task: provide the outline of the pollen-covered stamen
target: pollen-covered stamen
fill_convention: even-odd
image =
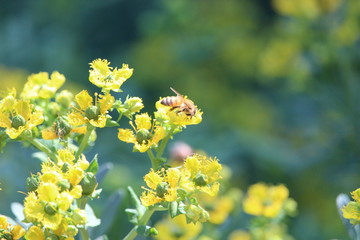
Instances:
[[[161,198],[163,198],[165,195],[166,194],[168,193],[169,185],[169,184],[165,182],[161,182],[161,183],[157,185],[156,190],[156,195]]]
[[[47,214],[51,215],[55,215],[57,213],[58,207],[56,203],[52,202],[48,202],[45,206],[44,210]]]
[[[196,186],[198,186],[202,187],[207,185],[207,181],[208,177],[205,175],[200,173],[196,173],[198,174],[193,178],[193,180]]]
[[[96,120],[100,114],[100,108],[97,106],[92,106],[88,107],[85,111],[85,117],[89,119],[90,120]]]
[[[16,129],[18,129],[20,127],[25,125],[26,124],[26,120],[20,115],[17,115],[13,117],[11,121],[12,121],[11,124],[12,127]]]

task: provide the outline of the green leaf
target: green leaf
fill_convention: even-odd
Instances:
[[[178,203],[175,201],[174,201],[170,203],[169,208],[169,213],[171,217],[172,218],[173,218],[178,215],[179,215],[178,212]]]
[[[129,186],[128,187],[128,191],[130,195],[132,201],[135,205],[136,209],[138,212],[139,216],[142,216],[146,209],[141,203],[138,197],[135,193],[133,189]]]
[[[34,152],[36,153],[32,153],[31,156],[33,158],[35,158],[43,162],[47,161],[49,157],[48,157],[46,153],[42,152]]]
[[[94,175],[97,174],[99,167],[98,163],[98,159],[97,154],[96,154],[93,159],[90,163],[89,167],[87,168],[86,172],[90,172],[94,174]]]
[[[115,121],[108,118],[106,122],[105,128],[106,127],[116,127],[120,125]]]
[[[108,163],[105,163],[99,166],[98,173],[97,171],[96,178],[97,180],[99,184],[100,184],[108,172],[112,169],[113,169],[114,165],[114,164],[110,162],[106,162]]]
[[[102,191],[102,189],[96,189],[91,195],[92,198],[99,198]]]
[[[137,210],[135,209],[131,209],[127,208],[129,209],[125,209],[126,214],[127,213],[129,221],[130,222],[136,225],[138,224],[139,214]]]
[[[88,204],[87,203],[85,208],[86,214],[86,218],[87,222],[86,223],[86,227],[93,227],[97,226],[101,224],[101,220],[95,216],[94,212],[90,205]]]

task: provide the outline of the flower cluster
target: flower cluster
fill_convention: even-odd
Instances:
[[[19,225],[15,225],[9,224],[7,219],[5,216],[1,215],[0,215],[0,239],[3,240],[12,239],[14,240],[19,239],[25,234],[25,230]]]
[[[219,189],[219,183],[221,167],[217,160],[200,155],[193,155],[185,160],[183,167],[175,168],[162,169],[156,172],[152,169],[144,178],[148,188],[146,188],[141,197],[141,201],[144,206],[151,206],[157,204],[170,204],[174,201],[186,211],[179,210],[179,213],[185,213],[189,221],[196,222],[203,222],[209,220],[209,215],[197,202],[195,194],[201,192],[212,196],[216,195]]]
[[[73,202],[83,196],[91,195],[95,189],[97,184],[94,175],[90,172],[85,172],[90,165],[83,154],[77,161],[72,151],[67,149],[60,149],[58,152],[58,161],[56,164],[51,161],[47,161],[42,164],[41,172],[28,178],[27,183],[27,188],[29,192],[25,199],[24,208],[25,220],[34,224],[26,235],[28,240],[43,239],[47,237],[57,236],[60,239],[74,239],[78,228],[83,226],[86,222],[86,215],[84,210],[78,208]]]

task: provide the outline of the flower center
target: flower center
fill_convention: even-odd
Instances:
[[[20,127],[25,125],[26,123],[25,119],[20,115],[17,115],[13,117],[12,120],[11,126],[16,129],[18,129]]]
[[[148,130],[144,129],[141,129],[137,131],[136,136],[136,141],[140,144],[146,143],[144,144],[146,144],[150,138],[150,134]]]
[[[100,108],[96,106],[92,106],[88,107],[85,111],[85,116],[90,120],[96,120],[100,114]]]
[[[45,209],[44,209],[47,214],[51,215],[55,215],[57,212],[57,204],[52,202],[48,202],[45,207]]]
[[[196,186],[201,186],[199,187],[206,186],[207,182],[207,176],[203,174],[199,173],[193,178],[193,180]]]
[[[163,198],[168,191],[169,184],[165,182],[161,182],[163,183],[158,184],[156,188],[156,195],[161,198]]]

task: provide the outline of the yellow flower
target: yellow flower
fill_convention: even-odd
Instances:
[[[191,224],[187,224],[185,215],[180,215],[172,219],[165,219],[157,223],[155,226],[159,233],[153,238],[160,240],[190,240],[195,239],[197,235],[201,232],[202,228],[202,224],[201,223]]]
[[[162,169],[156,173],[153,169],[146,175],[145,175],[144,179],[147,185],[151,189],[146,189],[146,192],[143,192],[142,196],[140,197],[141,201],[144,206],[150,206],[160,202],[165,202],[163,201],[169,202],[177,200],[177,193],[176,191],[178,187],[181,175],[180,170],[174,168],[170,168],[166,170]]]
[[[3,108],[0,109],[0,127],[6,128],[6,132],[10,138],[14,139],[16,138],[27,129],[31,129],[36,126],[40,124],[44,121],[43,112],[40,110],[35,108],[29,101],[12,99],[9,98],[2,103]],[[11,101],[12,105],[8,106]]]
[[[236,230],[232,232],[229,237],[229,240],[251,240],[251,236],[248,232],[241,230]]]
[[[25,230],[19,225],[12,226],[14,225],[9,224],[6,217],[2,215],[0,215],[0,239],[3,240],[8,239],[12,239],[14,240],[19,239],[25,234]]]
[[[117,92],[121,92],[120,88],[125,81],[130,78],[134,70],[129,68],[127,64],[123,64],[122,69],[113,68],[108,65],[111,63],[104,59],[95,59],[90,65],[91,68],[89,78],[90,82],[106,91],[110,91],[111,90]]]
[[[43,139],[48,140],[67,137],[71,132],[79,133],[81,134],[85,134],[87,130],[86,126],[76,127],[78,128],[72,128],[68,122],[64,117],[59,117],[50,128],[43,129],[41,132],[42,136]]]
[[[55,92],[64,84],[65,80],[65,79],[64,75],[63,75],[58,72],[54,72],[51,74],[51,78],[49,80],[49,74],[45,72],[39,72],[41,73],[29,75],[27,83],[24,86],[24,88],[21,94],[21,97],[25,99],[35,99],[37,98],[48,99],[54,96]]]
[[[45,235],[43,231],[40,227],[36,226],[32,226],[28,231],[25,236],[26,239],[29,240],[45,240]]]
[[[165,129],[161,126],[153,124],[151,118],[147,113],[143,113],[145,114],[136,115],[135,120],[135,126],[130,122],[134,129],[134,131],[127,129],[119,129],[118,136],[119,140],[129,143],[134,143],[134,150],[141,152],[145,152],[152,147],[156,147],[159,141],[165,137]]]
[[[186,174],[188,174],[192,184],[186,186],[189,190],[193,189],[193,190],[197,189],[214,197],[218,192],[220,185],[218,180],[221,179],[220,172],[222,168],[221,164],[219,164],[216,158],[212,159],[198,154],[187,157],[185,160],[182,171]]]
[[[155,117],[160,120],[159,121],[168,123],[179,126],[193,125],[198,124],[202,121],[202,113],[198,108],[197,110],[195,114],[196,115],[190,116],[186,115],[184,112],[174,109],[170,106],[166,106],[162,104],[161,103],[162,99],[158,100],[155,105],[156,106],[157,112],[155,112]],[[195,108],[197,108],[196,105]]]
[[[80,108],[81,109],[77,109],[68,115],[69,123],[72,125],[77,126],[89,123],[94,126],[102,128],[105,127],[107,118],[110,118],[106,114],[107,112],[112,106],[115,101],[115,98],[109,94],[104,95],[100,95],[100,98],[94,103],[93,99],[85,89],[75,96],[75,99]]]
[[[251,186],[248,191],[247,195],[243,203],[244,211],[249,214],[257,216],[263,216],[271,218],[276,218],[283,209],[285,203],[288,198],[289,192],[287,188],[284,185],[272,186],[265,185],[264,183],[258,183]]]
[[[36,221],[41,223],[45,227],[54,230],[58,228],[62,221],[66,212],[70,207],[73,200],[73,196],[66,191],[60,193],[58,186],[53,183],[41,183],[37,190],[37,196],[34,192],[30,192],[28,196],[26,197],[24,207],[24,212],[26,219],[32,222]]]
[[[360,223],[360,188],[359,188],[352,192],[351,191],[352,198],[356,201],[350,201],[347,205],[342,208],[343,217],[347,219],[349,219],[352,224],[356,224]]]

